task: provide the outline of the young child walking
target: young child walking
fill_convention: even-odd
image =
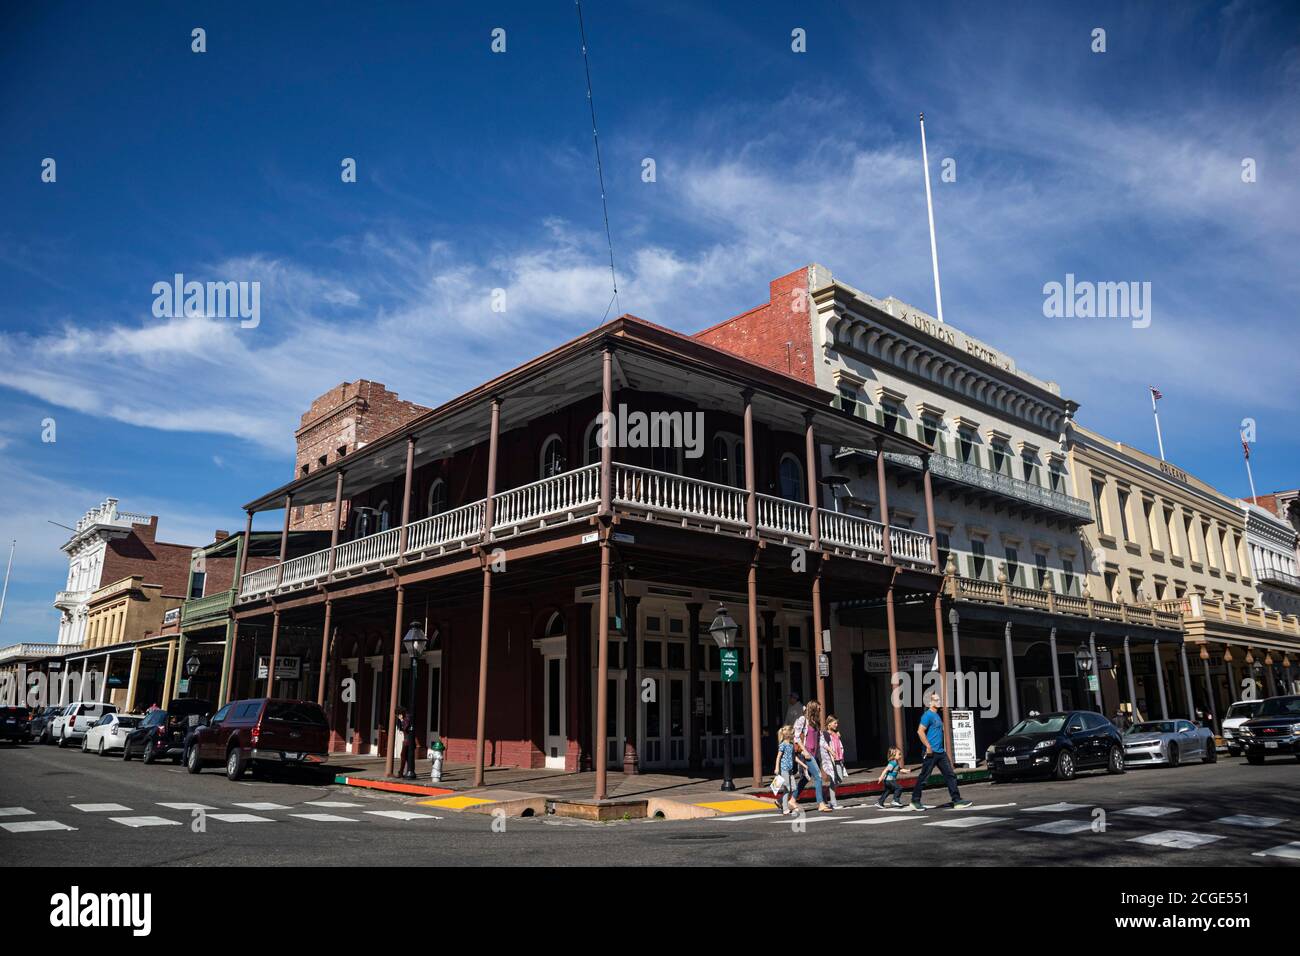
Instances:
[[[782,815],[788,815],[794,807],[797,800],[795,768],[797,764],[803,766],[796,756],[793,740],[793,726],[785,725],[778,730],[778,749],[774,772],[783,782],[784,786],[779,798],[779,804]]]
[[[839,810],[843,808],[838,802],[836,794],[836,786],[841,783],[845,772],[843,743],[838,728],[839,724],[835,715],[828,715],[824,735],[824,745],[821,751],[824,774],[828,783],[828,792],[830,805],[833,810]]]
[[[895,808],[902,808],[904,804],[902,798],[902,788],[897,779],[900,773],[906,771],[902,764],[902,755],[900,750],[896,748],[890,748],[887,755],[888,762],[877,781],[883,786],[880,798],[876,805],[879,810],[885,808],[889,795],[893,796]]]

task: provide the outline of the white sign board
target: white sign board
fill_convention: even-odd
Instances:
[[[276,680],[297,679],[300,675],[300,658],[296,656],[276,656]],[[258,662],[257,679],[267,679],[267,656],[260,656]]]
[[[950,710],[954,762],[956,766],[976,767],[977,763],[974,712],[970,710]]]
[[[932,649],[927,650],[899,650],[898,655],[898,663],[900,671],[910,673],[917,665],[924,671],[937,670],[937,652]],[[889,652],[873,650],[866,653],[864,663],[867,673],[877,673],[888,674],[890,670]]]

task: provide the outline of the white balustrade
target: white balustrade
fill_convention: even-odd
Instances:
[[[571,512],[599,501],[600,491],[599,464],[592,464],[576,470],[562,473],[497,494],[494,503],[495,518],[493,530],[508,529],[535,522],[543,522],[546,518]]]
[[[757,523],[760,529],[776,532],[782,536],[811,539],[810,523],[811,507],[806,504],[772,496],[757,494]]]
[[[339,545],[336,550],[335,571],[341,572],[360,567],[375,565],[397,558],[398,551],[400,528],[390,529]]]
[[[705,481],[624,464],[615,464],[613,478],[613,499],[618,502],[652,511],[741,526],[747,525],[745,490]]]
[[[485,500],[480,500],[470,504],[416,521],[409,526],[406,553],[411,554],[440,548],[449,544],[478,540],[483,528]]]
[[[883,556],[883,526],[878,522],[853,515],[819,509],[819,530],[822,541],[828,543],[857,550],[864,550]]]
[[[327,574],[329,550],[323,550],[291,559],[284,564],[284,573],[279,583],[282,588],[315,579],[322,578]]]
[[[890,537],[892,554],[895,559],[930,565],[932,561],[931,546],[931,539],[928,534],[908,529],[892,527]]]
[[[245,573],[242,579],[240,593],[241,597],[245,597],[267,593],[275,589],[279,573],[279,568],[278,564]]]

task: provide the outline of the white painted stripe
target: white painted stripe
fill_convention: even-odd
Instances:
[[[261,811],[286,810],[292,807],[270,802],[248,802],[238,803],[232,805],[240,807],[250,810]]]
[[[1153,846],[1182,849],[1192,849],[1224,839],[1220,836],[1179,830],[1167,830],[1132,838],[1128,841]]]
[[[815,811],[798,815],[792,814],[787,816],[775,815],[766,815],[771,822],[788,824],[798,821],[805,823],[843,821],[843,817],[838,817],[828,814]]]
[[[155,805],[170,809],[185,811],[201,810],[208,811],[215,810],[216,807],[198,803],[172,802],[160,802]]]
[[[914,818],[905,816],[891,815],[893,816],[880,816],[863,819],[845,820],[837,821],[847,825],[868,825],[903,822]]]
[[[777,819],[790,820],[789,816],[781,816],[777,810],[759,813],[732,815],[721,815],[707,818],[711,820],[721,822],[735,822],[759,819]]]
[[[353,818],[327,813],[296,813],[289,816],[319,822],[362,822]]]
[[[1224,817],[1214,821],[1226,825],[1256,828],[1268,828],[1277,826],[1287,822],[1285,818],[1266,817],[1247,815],[1242,814]]]
[[[923,825],[928,826],[954,828],[969,828],[999,822],[1003,822],[1011,818],[1001,817],[989,817],[973,815],[932,821]]]
[[[241,823],[274,822],[271,818],[268,818],[246,813],[209,813],[206,818],[228,823]]]
[[[1122,815],[1129,815],[1150,818],[1161,817],[1175,813],[1182,812],[1182,808],[1155,806],[1139,806],[1118,810],[1113,812]]]
[[[131,808],[115,803],[96,803],[92,804],[71,804],[72,807],[86,813],[115,812],[130,812]]]
[[[1091,831],[1093,824],[1089,821],[1084,821],[1060,819],[1022,829],[1021,832],[1035,832],[1062,835],[1071,835]]]
[[[1022,812],[1062,813],[1088,809],[1090,808],[1086,805],[1075,804],[1063,802],[1058,803],[1022,808]]]
[[[984,811],[987,810],[1018,806],[1014,801],[1009,803],[987,804],[977,804],[965,809],[972,810]],[[941,806],[940,809],[947,809],[951,810],[955,808]]]
[[[363,811],[367,814],[405,821],[421,819],[429,819],[440,820],[442,817],[430,814],[396,810],[386,810],[382,811]]]
[[[314,801],[303,804],[303,806],[310,807],[335,808],[355,808],[364,806],[365,804],[353,802],[341,801]]]
[[[109,818],[114,822],[133,828],[172,825],[180,825],[181,822],[157,816],[144,815],[131,817],[115,817]]]
[[[74,831],[78,828],[71,827],[56,821],[48,820],[44,821],[24,821],[0,824],[0,828],[12,833],[48,831]]]
[[[33,811],[27,809],[22,807],[0,807],[0,817],[27,815],[33,815]]]
[[[1290,860],[1300,861],[1300,841],[1292,842],[1253,853],[1252,856],[1261,857],[1273,857]]]

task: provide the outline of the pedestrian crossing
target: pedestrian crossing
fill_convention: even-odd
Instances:
[[[1253,833],[1263,837],[1293,821],[1280,817],[1234,814],[1196,822],[1189,820],[1171,827],[1167,823],[1195,812],[1182,807],[1144,804],[1111,809],[1064,802],[1030,805],[1012,803],[978,804],[966,811],[935,805],[920,813],[909,808],[876,807],[873,800],[826,813],[801,808],[797,814],[783,815],[774,809],[761,813],[740,813],[710,818],[708,822],[731,825],[760,820],[798,830],[811,823],[869,827],[884,826],[891,832],[905,826],[936,828],[942,831],[972,831],[1013,829],[1019,833],[1051,839],[1119,839],[1128,844],[1164,851],[1194,851],[1205,847],[1239,845]],[[1300,840],[1275,845],[1242,847],[1254,857],[1274,861],[1300,863]],[[1104,824],[1106,813],[1124,822]],[[764,827],[761,832],[778,832]],[[1207,832],[1211,828],[1227,832]]]
[[[37,812],[25,806],[0,807],[0,833],[25,834],[48,832],[75,832],[84,828],[56,818],[76,819],[79,824],[100,820],[130,829],[141,829],[189,825],[200,814],[204,821],[225,825],[281,823],[304,821],[309,824],[366,824],[386,821],[400,823],[420,824],[444,819],[437,814],[398,809],[363,809],[369,804],[339,800],[320,800],[294,805],[269,802],[242,802],[223,807],[191,802],[158,802],[133,808],[119,803],[76,803],[67,805],[67,813],[49,813],[54,819],[36,819]]]

